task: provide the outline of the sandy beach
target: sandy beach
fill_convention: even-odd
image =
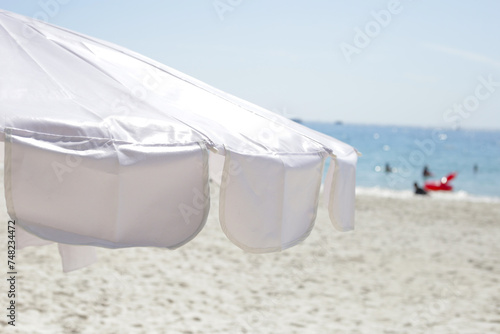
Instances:
[[[217,217],[218,202],[213,198],[211,211],[206,227],[193,241],[175,251],[150,248],[139,248],[114,250],[98,249],[99,263],[67,274],[62,273],[59,255],[55,245],[18,250],[16,261],[18,271],[16,327],[8,326],[5,314],[1,319],[2,333],[360,333],[500,333],[500,203],[457,199],[378,196],[364,193],[357,195],[355,232],[339,233],[331,225],[324,207],[320,206],[315,228],[309,238],[299,245],[280,253],[258,255],[246,253],[232,244],[221,231]],[[2,303],[4,311],[7,304],[7,284],[2,280]],[[1,231],[2,253],[6,259],[6,227]],[[1,203],[0,220],[8,222],[5,203]]]

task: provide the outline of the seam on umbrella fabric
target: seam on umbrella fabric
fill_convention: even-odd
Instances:
[[[192,233],[189,237],[177,244],[165,248],[171,249],[175,249],[180,247],[186,244],[195,238],[202,230],[205,226],[207,221],[210,209],[210,199],[209,176],[208,165],[209,167],[208,160],[208,151],[206,145],[202,142],[198,142],[200,147],[203,161],[203,171],[202,180],[204,189],[207,195],[207,200],[205,204],[203,216],[201,221],[197,230]]]
[[[246,156],[257,156],[255,157],[262,156],[309,156],[318,155],[326,157],[330,155],[330,153],[329,153],[322,148],[321,150],[310,152],[277,152],[273,151],[265,152],[257,152],[259,153],[252,152],[248,152],[232,150],[231,151],[238,154]]]
[[[335,165],[332,180],[329,203],[328,204],[328,208],[330,219],[336,229],[340,231],[345,232],[350,231],[354,229],[354,225],[343,226],[340,221],[336,220],[333,211],[333,204],[336,200],[335,189],[338,185],[338,181],[340,170],[340,165],[338,162],[338,157],[333,155],[332,156],[333,161],[334,159]]]
[[[333,204],[336,199],[335,198],[335,187],[336,187],[339,170],[339,164],[338,166],[337,156],[336,156],[332,154],[332,159],[334,163],[334,166],[332,178],[330,186],[329,198],[328,205],[329,216],[332,223],[336,229],[340,231],[344,231],[344,230],[340,224],[335,218],[335,216],[333,213]]]
[[[52,143],[48,138],[61,139],[66,139],[70,141],[75,141],[71,139],[82,140],[100,140],[115,143],[121,145],[139,145],[143,147],[177,147],[192,146],[200,143],[200,141],[195,141],[183,143],[164,143],[148,144],[144,144],[140,142],[134,142],[112,138],[112,136],[105,137],[85,136],[65,135],[53,134],[49,133],[30,130],[21,129],[12,127],[6,127],[5,130],[9,130],[13,132],[15,136],[26,138],[32,138],[38,140],[43,140]],[[38,135],[44,137],[46,137],[42,139],[36,138]]]
[[[121,179],[120,175],[121,171],[121,167],[120,158],[117,145],[114,141],[111,141],[114,150],[116,167],[116,174],[117,180],[116,195],[114,199],[115,201],[114,205],[115,209],[115,215],[113,223],[113,231],[112,233],[113,239],[110,241],[114,243],[119,240],[119,236],[120,232],[119,229],[119,225],[121,206]]]
[[[34,235],[41,239],[53,242],[60,244],[64,244],[78,246],[88,246],[104,248],[111,249],[128,248],[137,247],[142,247],[162,249],[168,248],[167,247],[153,246],[139,246],[127,243],[113,243],[108,240],[102,239],[95,237],[90,237],[75,233],[56,229],[48,227],[38,224],[34,223],[30,223],[30,226],[24,226],[22,221],[20,221],[19,226],[23,227],[23,229],[29,233]],[[64,232],[64,234],[73,236],[74,237],[84,237],[88,241],[82,242],[66,243],[58,241],[54,241],[47,238],[31,228],[31,226],[42,227],[45,230],[56,231],[60,231]]]
[[[226,208],[225,210],[226,205],[225,201],[226,197],[227,177],[227,170],[230,162],[231,156],[230,150],[225,149],[224,162],[222,170],[221,182],[219,190],[219,222],[224,233],[227,237],[229,234],[225,222],[226,221],[225,214]],[[231,241],[233,240],[228,237]]]
[[[4,164],[4,178],[5,194],[7,210],[9,215],[12,219],[17,220],[13,199],[12,192],[12,141],[10,130],[7,130],[5,136],[5,141]]]
[[[280,200],[281,206],[280,204],[279,219],[278,218],[279,225],[279,251],[283,251],[283,233],[284,219],[285,201],[285,197],[287,185],[287,172],[288,172],[284,162],[281,158],[280,156],[276,157],[278,158],[282,168],[281,179],[282,186],[280,188],[281,192],[280,193],[281,197]]]
[[[314,213],[311,218],[308,229],[298,238],[287,243],[283,245],[282,251],[292,247],[302,242],[308,238],[314,228],[317,216],[317,212],[319,204],[320,190],[322,179],[323,178],[319,177],[317,182],[316,189],[316,197],[314,205]],[[320,154],[320,156],[322,159],[322,165],[320,175],[322,175],[324,170],[325,162],[325,156]]]

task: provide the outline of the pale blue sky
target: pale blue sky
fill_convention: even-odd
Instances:
[[[28,16],[46,18],[51,23],[122,45],[193,76],[214,86],[274,111],[307,120],[336,121],[359,123],[429,126],[451,126],[459,122],[463,128],[500,128],[500,0],[460,1],[401,0],[398,5],[395,1],[269,0],[181,0],[158,1],[34,0],[12,1],[0,0],[0,8]],[[386,22],[384,26],[376,21],[371,13],[385,10],[391,17],[381,16]],[[355,31],[358,26],[364,34],[368,25],[370,43]],[[357,52],[345,57],[342,48],[352,51],[356,46]],[[221,13],[222,8],[231,9]]]

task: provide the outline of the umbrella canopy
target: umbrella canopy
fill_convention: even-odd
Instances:
[[[220,184],[220,219],[223,230],[231,241],[248,252],[266,252],[282,250],[303,240],[310,232],[315,219],[325,158],[332,157],[325,186],[330,218],[339,230],[353,229],[354,208],[355,167],[358,153],[352,147],[208,85],[173,69],[119,46],[5,11],[0,11],[0,140],[5,142],[5,193],[9,215],[25,230],[43,239],[71,245],[89,245],[112,248],[137,246],[178,247],[192,239],[202,228],[207,218],[210,195],[210,176]]]

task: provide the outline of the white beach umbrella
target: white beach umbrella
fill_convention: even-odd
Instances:
[[[356,151],[350,146],[217,89],[166,66],[124,48],[52,25],[0,10],[0,140],[5,142],[5,190],[8,213],[28,234],[18,230],[20,247],[52,241],[67,245],[88,245],[112,248],[142,246],[177,248],[190,240],[203,228],[209,209],[209,175],[220,180],[220,220],[224,231],[232,242],[247,251],[266,252],[282,250],[303,240],[310,232],[315,219],[323,167],[327,156],[332,158],[325,189],[331,221],[342,231],[353,228]],[[89,262],[79,247],[61,246],[66,271]]]

